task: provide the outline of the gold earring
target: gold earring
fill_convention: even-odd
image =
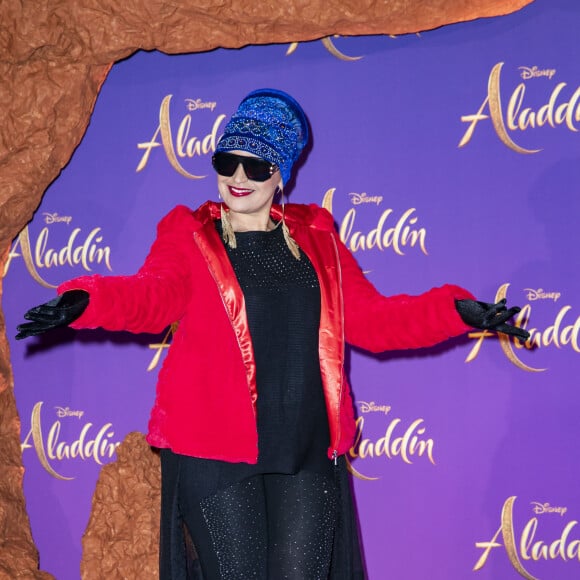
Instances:
[[[280,187],[281,196],[282,216],[282,226],[283,236],[287,246],[292,254],[297,260],[301,259],[299,246],[296,242],[291,236],[288,228],[285,222],[285,211],[284,196],[283,187]]]
[[[222,204],[220,209],[221,213],[222,235],[224,242],[228,244],[231,249],[235,249],[237,246],[236,237],[227,212],[225,209],[224,204]]]

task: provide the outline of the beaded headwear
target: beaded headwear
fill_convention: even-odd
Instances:
[[[238,150],[249,152],[278,166],[284,184],[288,183],[293,165],[308,142],[309,132],[306,117],[300,105],[287,93],[274,89],[258,89],[245,97],[224,129],[224,133],[217,145],[216,152]]]

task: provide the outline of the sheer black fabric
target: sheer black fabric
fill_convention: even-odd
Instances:
[[[196,544],[205,548],[199,550],[202,569],[206,577],[234,580],[259,579],[301,580],[328,577],[337,513],[336,507],[337,495],[333,480],[315,473],[302,472],[296,475],[278,474],[258,475],[237,483],[203,500],[200,504],[203,519],[195,518],[186,522]],[[188,509],[184,512],[186,517],[192,512]],[[209,557],[205,550],[211,550]]]
[[[189,490],[191,479],[196,477],[196,466],[191,457],[175,454],[169,450],[162,450],[162,509],[160,555],[160,580],[232,580],[238,578],[294,578],[318,580],[364,580],[365,575],[359,542],[358,529],[345,458],[341,456],[333,469],[333,479],[307,471],[294,475],[283,474],[257,475],[233,484],[200,501],[193,500]]]

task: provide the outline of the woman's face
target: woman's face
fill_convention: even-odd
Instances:
[[[236,226],[246,229],[254,228],[259,229],[265,229],[269,221],[270,210],[276,190],[282,187],[282,180],[280,172],[276,171],[269,180],[261,182],[249,180],[244,171],[242,164],[239,164],[233,175],[229,177],[217,174],[218,190],[222,199],[230,210],[229,215],[234,231]],[[238,150],[229,152],[244,157],[258,157],[247,152]]]

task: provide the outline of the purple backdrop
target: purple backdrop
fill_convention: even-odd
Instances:
[[[87,136],[58,180],[51,186],[32,222],[14,243],[5,283],[4,306],[8,328],[15,328],[27,308],[54,296],[50,286],[86,272],[128,274],[139,267],[154,237],[156,222],[177,203],[194,207],[217,194],[209,160],[225,119],[249,90],[268,85],[288,91],[302,103],[311,120],[314,142],[290,189],[291,201],[320,203],[331,209],[343,237],[374,284],[385,294],[416,293],[446,282],[461,284],[486,301],[506,295],[510,303],[524,306],[518,322],[531,330],[534,349],[477,333],[430,350],[373,356],[352,350],[349,371],[359,415],[359,437],[350,454],[369,577],[407,579],[570,579],[580,577],[580,470],[575,462],[580,435],[578,378],[580,316],[578,261],[580,84],[577,32],[580,21],[580,6],[576,0],[538,1],[514,15],[453,26],[415,36],[353,38],[181,56],[141,53],[114,67],[101,93]],[[21,418],[26,498],[43,569],[64,580],[78,578],[81,542],[100,465],[110,461],[116,444],[131,430],[145,431],[165,337],[64,330],[36,339],[11,343],[16,395]]]

